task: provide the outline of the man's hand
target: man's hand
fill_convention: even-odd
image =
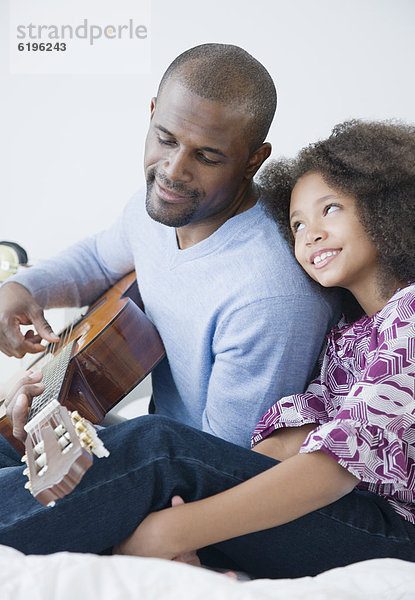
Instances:
[[[24,286],[14,282],[10,282],[0,286],[0,350],[8,356],[20,358],[27,353],[36,353],[44,350],[44,346],[40,343],[43,339],[49,342],[58,342],[59,338],[53,331],[51,327],[44,317],[43,310],[30,293]],[[20,325],[33,325],[37,331],[30,330],[23,336]]]
[[[38,372],[29,373],[18,382],[5,400],[6,414],[13,427],[13,436],[23,442],[26,437],[26,432],[24,429],[27,419],[29,409],[33,398],[41,394],[44,390],[44,386],[41,382],[42,377],[42,373]]]

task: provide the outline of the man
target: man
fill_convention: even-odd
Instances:
[[[333,322],[336,311],[328,293],[315,288],[296,263],[275,224],[265,213],[253,177],[271,152],[271,145],[264,141],[276,110],[276,93],[271,77],[260,63],[239,47],[217,44],[206,44],[186,51],[169,66],[151,103],[150,125],[145,148],[146,194],[138,192],[127,205],[114,227],[79,243],[54,258],[11,279],[0,290],[0,348],[12,357],[42,350],[39,340],[55,341],[56,337],[42,315],[45,307],[88,304],[134,267],[145,309],[162,337],[167,357],[156,368],[152,376],[155,411],[245,447],[259,418],[278,397],[302,391],[311,374],[326,331]],[[22,437],[27,410],[23,400],[10,405],[17,437]],[[33,323],[38,334],[21,335],[19,324]]]

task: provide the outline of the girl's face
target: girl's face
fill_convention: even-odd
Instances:
[[[350,290],[367,313],[372,314],[381,308],[379,301],[377,277],[378,271],[377,250],[368,237],[357,216],[354,197],[340,193],[327,185],[320,174],[311,171],[299,179],[292,192],[290,207],[290,224],[295,240],[295,257],[306,272],[316,281],[325,287],[339,286]]]

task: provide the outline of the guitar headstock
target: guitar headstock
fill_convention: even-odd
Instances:
[[[109,454],[99,439],[93,426],[79,415],[76,411],[71,413],[56,400],[52,400],[35,416],[26,424],[25,428],[28,434],[25,443],[25,454],[21,460],[28,464],[23,473],[28,476],[28,481],[25,486],[42,505],[53,505],[56,500],[63,497],[72,491],[92,464],[92,451],[99,456],[105,456]]]

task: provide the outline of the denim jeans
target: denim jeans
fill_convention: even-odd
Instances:
[[[227,489],[277,464],[275,460],[232,444],[160,416],[149,415],[106,428],[99,433],[111,453],[109,458],[97,459],[73,492],[57,502],[53,508],[43,507],[25,490],[20,457],[5,440],[0,439],[0,543],[14,547],[26,553],[49,553],[63,550],[99,553],[125,539],[148,513],[169,506],[173,494],[181,495],[185,501],[192,501]],[[200,551],[201,559],[211,566],[236,568],[257,577],[281,578],[314,575],[327,569],[371,558],[392,557],[415,562],[415,526],[401,518],[385,500],[372,493],[355,490],[348,495],[328,506],[282,526],[232,539]]]

